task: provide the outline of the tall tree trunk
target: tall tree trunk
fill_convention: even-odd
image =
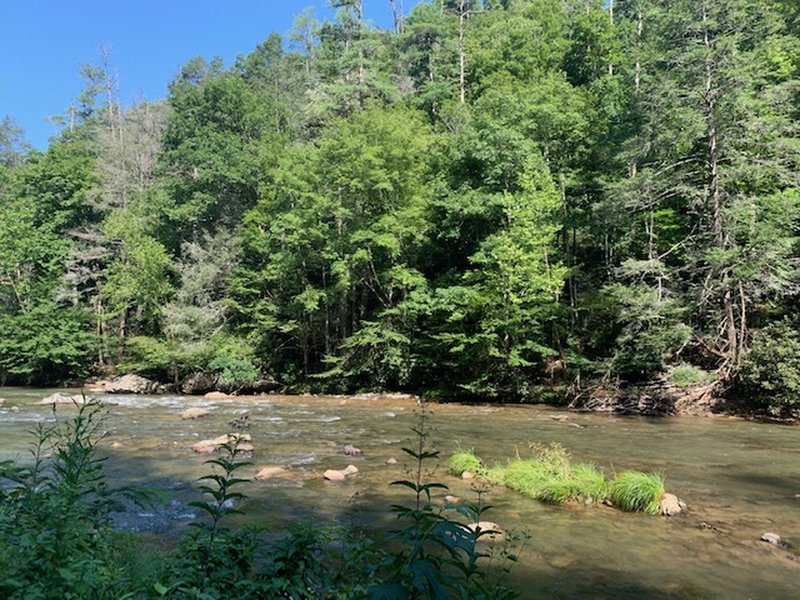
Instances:
[[[402,0],[388,0],[392,11],[395,33],[402,34],[404,30],[404,13]]]
[[[459,0],[458,11],[459,22],[458,27],[458,43],[459,65],[459,100],[461,104],[465,104],[466,90],[466,62],[465,39],[465,34],[466,20],[470,12],[468,8],[468,4],[467,0]]]
[[[710,29],[710,21],[707,10],[707,0],[703,0],[702,9],[703,41],[706,54],[705,62],[704,113],[707,136],[707,182],[705,194],[709,204],[714,245],[720,249],[728,248],[728,242],[725,229],[723,210],[723,197],[720,179],[720,155],[719,134],[717,126],[717,103],[719,91],[716,86],[716,67],[714,43]],[[737,363],[740,348],[729,269],[725,268],[721,275],[720,284],[723,290],[722,305],[723,322],[722,327],[725,338],[724,353],[726,357],[723,371]]]

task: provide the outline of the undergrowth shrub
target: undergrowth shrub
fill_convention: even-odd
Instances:
[[[681,364],[674,367],[670,373],[669,378],[669,382],[674,386],[680,388],[685,388],[697,385],[701,385],[711,383],[714,379],[714,374],[693,365],[687,364]]]
[[[126,564],[116,559],[127,539],[111,530],[110,514],[121,508],[120,497],[136,497],[131,489],[110,489],[103,474],[104,458],[97,456],[97,443],[103,436],[103,423],[106,413],[97,402],[88,402],[77,407],[77,414],[69,419],[60,419],[53,408],[53,421],[38,424],[32,433],[36,437],[30,450],[31,462],[19,465],[7,460],[0,464],[0,597],[11,600],[20,599],[120,598],[129,592],[133,575]]]
[[[790,417],[800,414],[800,333],[795,323],[785,321],[776,323],[754,333],[751,351],[744,357],[738,377],[737,395],[741,397],[744,403],[758,411],[763,411],[773,416]]]

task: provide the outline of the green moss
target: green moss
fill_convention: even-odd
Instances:
[[[610,498],[613,504],[622,510],[643,512],[652,515],[657,515],[660,511],[660,502],[665,492],[664,478],[661,474],[653,473],[645,473],[633,471],[625,471],[617,476],[610,486]]]

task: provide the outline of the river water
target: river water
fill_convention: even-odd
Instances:
[[[593,462],[608,474],[628,468],[665,473],[668,491],[687,501],[690,510],[673,518],[649,517],[596,506],[548,506],[502,489],[491,490],[484,499],[494,507],[485,517],[509,531],[530,536],[510,579],[526,598],[800,598],[800,428],[721,418],[642,418],[566,412],[539,406],[486,406],[450,404],[432,406],[433,439],[443,457],[432,478],[450,486],[450,493],[467,498],[475,497],[468,483],[447,475],[444,463],[457,444],[472,449],[489,464],[528,454],[529,443],[560,442],[577,462]],[[413,444],[410,428],[416,423],[415,402],[400,398],[369,399],[276,395],[214,402],[195,397],[100,395],[109,412],[103,450],[110,457],[105,467],[111,481],[153,486],[166,491],[169,502],[157,511],[137,510],[125,520],[125,526],[144,531],[176,532],[196,516],[187,503],[197,499],[196,478],[208,472],[204,457],[191,451],[192,443],[231,431],[228,422],[248,414],[255,449],[249,475],[262,465],[280,465],[288,468],[290,477],[247,483],[247,518],[278,530],[297,520],[340,523],[379,528],[391,526],[390,504],[409,502],[408,491],[387,484],[405,477],[411,465],[400,448]],[[52,418],[51,408],[38,403],[53,390],[0,387],[0,459],[25,458],[34,423]],[[322,480],[325,469],[342,469],[352,463],[360,472],[341,484]],[[764,532],[775,532],[796,547],[785,550],[758,540]],[[210,416],[192,421],[181,420],[181,411],[193,406],[208,408]],[[352,458],[342,452],[346,443],[359,447],[364,455]],[[59,415],[74,414],[74,407],[58,406]],[[399,464],[386,465],[394,457]]]

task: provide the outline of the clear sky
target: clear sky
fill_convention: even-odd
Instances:
[[[112,52],[111,63],[118,69],[122,101],[126,106],[143,99],[152,100],[165,97],[167,85],[185,62],[198,54],[208,58],[220,56],[229,67],[237,55],[250,52],[273,31],[284,34],[291,28],[294,17],[312,5],[319,20],[334,15],[323,0],[0,0],[0,119],[9,114],[25,131],[25,136],[35,147],[44,148],[56,128],[46,120],[48,116],[63,114],[82,88],[80,64],[99,62],[101,46],[109,46]],[[379,27],[391,27],[389,0],[363,0],[365,17]],[[406,12],[421,0],[403,0]]]

